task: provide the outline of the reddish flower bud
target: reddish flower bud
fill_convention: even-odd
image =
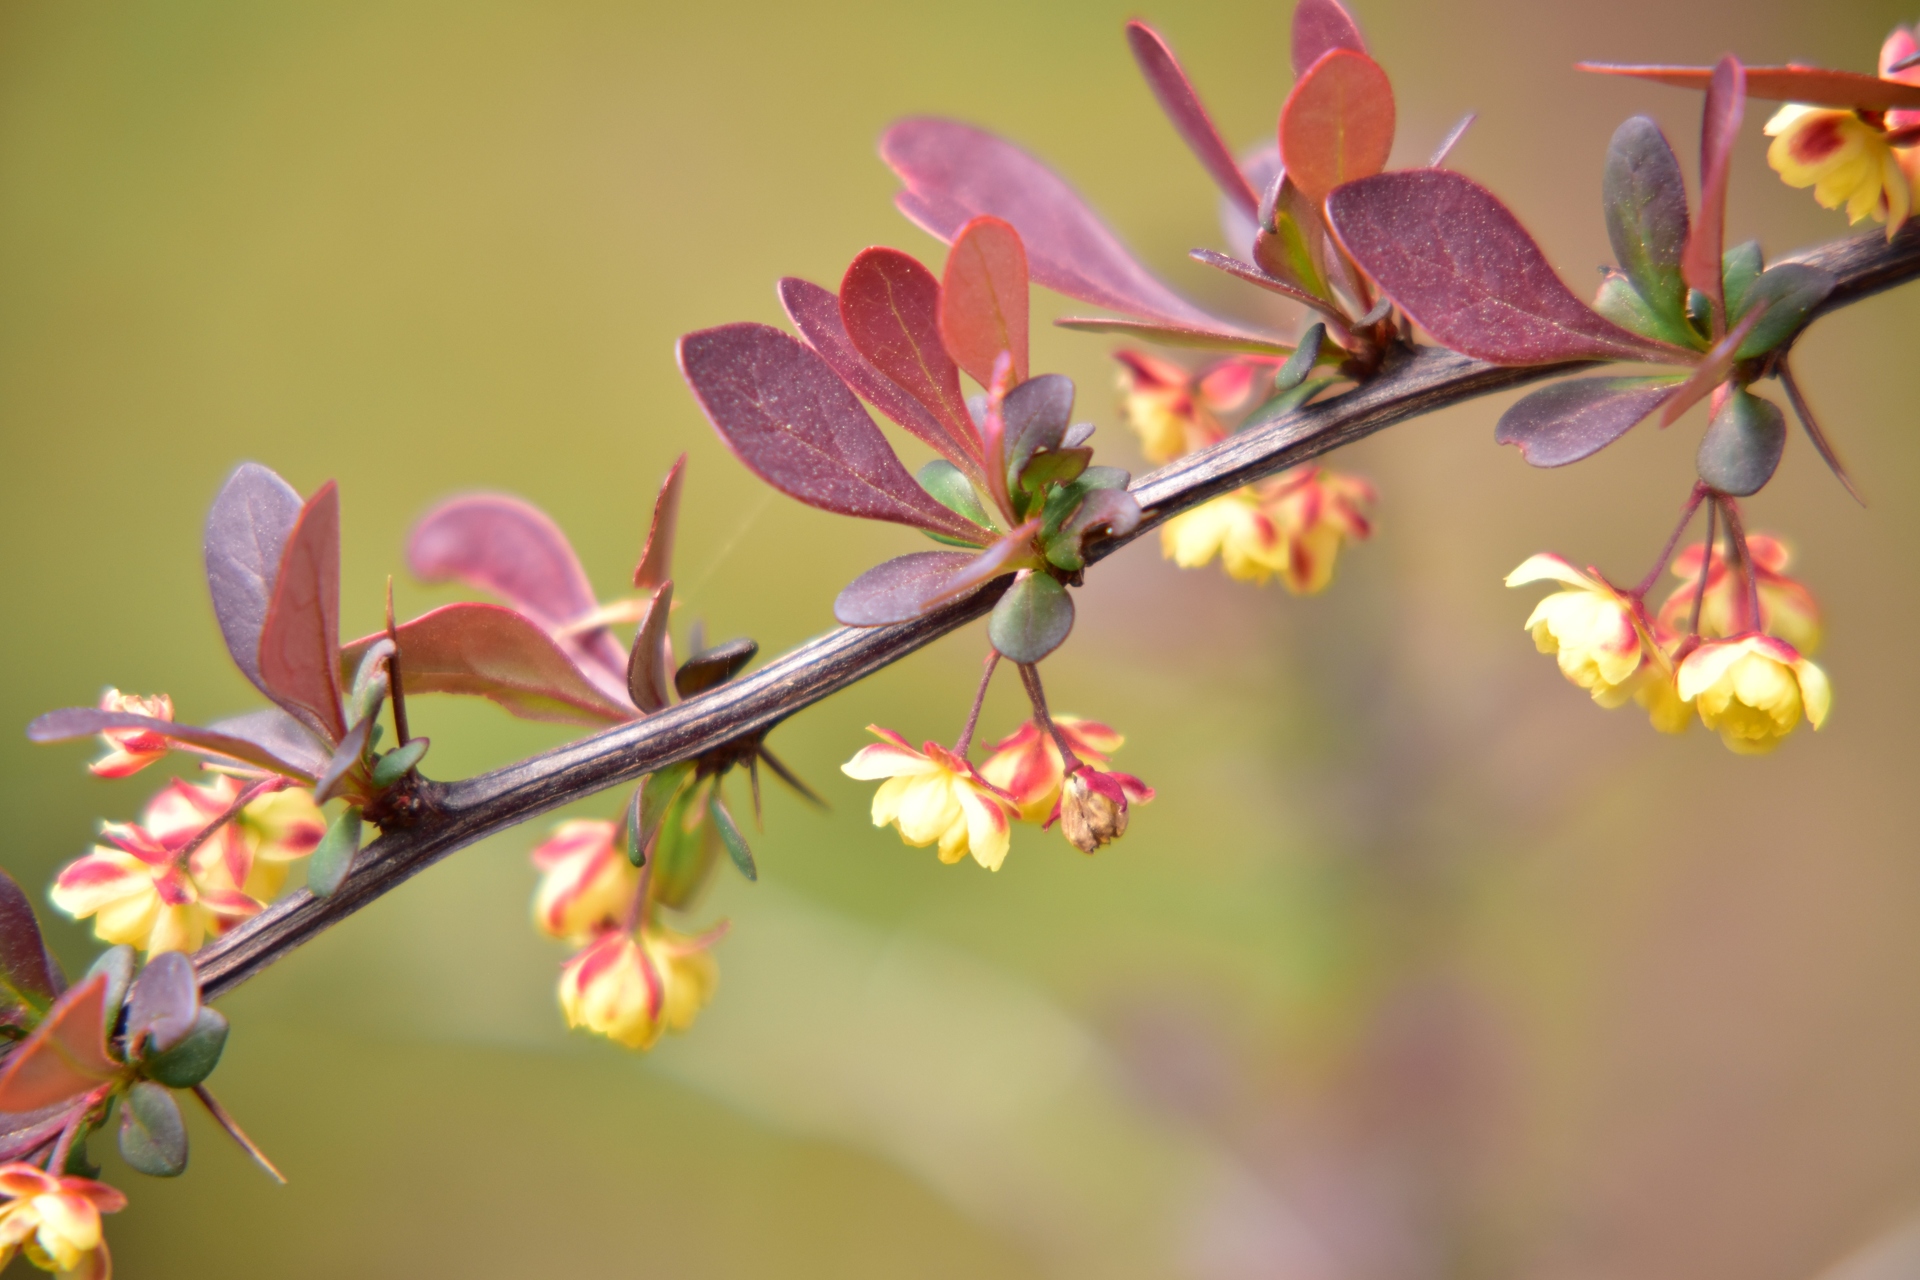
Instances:
[[[1092,854],[1105,844],[1124,835],[1128,827],[1130,803],[1146,803],[1154,798],[1154,791],[1132,775],[1083,768],[1066,777],[1055,814],[1067,839],[1084,853]]]
[[[109,729],[100,735],[108,750],[107,754],[87,766],[92,773],[102,778],[122,778],[136,773],[163,757],[169,749],[169,740],[159,734],[145,729]],[[173,721],[174,711],[170,697],[165,694],[148,696],[123,694],[117,688],[109,688],[103,694],[99,704],[101,710],[127,713],[167,721]]]

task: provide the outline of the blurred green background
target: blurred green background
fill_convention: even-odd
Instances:
[[[803,715],[773,742],[835,805],[823,816],[772,793],[755,888],[726,877],[698,918],[732,917],[718,997],[693,1031],[643,1058],[564,1032],[551,989],[563,954],[527,925],[532,826],[458,854],[228,998],[237,1031],[215,1087],[292,1178],[273,1187],[203,1123],[187,1179],[143,1180],[94,1143],[134,1202],[110,1229],[123,1276],[914,1276],[1717,1279],[1920,1273],[1920,927],[1914,736],[1919,457],[1909,391],[1920,291],[1824,320],[1800,347],[1800,375],[1873,503],[1855,508],[1799,439],[1751,519],[1788,537],[1830,616],[1834,719],[1764,760],[1732,757],[1706,732],[1662,739],[1634,711],[1600,712],[1533,651],[1503,573],[1541,548],[1637,578],[1687,489],[1698,422],[1637,434],[1589,465],[1543,474],[1491,443],[1498,399],[1404,425],[1340,458],[1380,484],[1379,532],[1312,601],[1171,568],[1146,544],[1100,567],[1049,679],[1057,708],[1109,720],[1131,736],[1118,762],[1161,789],[1126,840],[1092,859],[1025,829],[1001,874],[943,865],[866,824],[868,790],[836,772],[872,721],[950,741],[985,644],[977,626]],[[836,589],[916,538],[772,499],[718,446],[673,370],[676,334],[731,319],[779,320],[771,282],[789,272],[829,282],[870,242],[940,253],[894,213],[872,140],[899,113],[950,112],[1010,133],[1062,168],[1169,279],[1228,308],[1247,299],[1182,256],[1217,239],[1212,188],[1158,116],[1119,37],[1131,4],[789,5],[174,2],[0,7],[0,597],[6,600],[0,779],[5,868],[37,890],[105,818],[131,818],[157,779],[92,781],[79,747],[29,749],[16,730],[34,713],[122,689],[167,692],[196,721],[255,705],[220,646],[198,571],[202,513],[232,464],[259,458],[303,489],[342,483],[349,633],[370,630],[390,571],[404,615],[453,597],[404,578],[402,536],[428,503],[466,488],[511,488],[558,517],[606,594],[623,585],[664,467],[691,453],[678,593],[715,635],[753,634],[772,653],[826,628]],[[1659,116],[1691,169],[1698,100],[1674,90],[1577,76],[1574,59],[1811,61],[1866,69],[1902,8],[1884,0],[1843,4],[1362,0],[1359,17],[1399,89],[1401,160],[1418,164],[1463,111],[1481,112],[1455,163],[1503,192],[1574,282],[1608,257],[1596,194],[1612,127],[1636,110]],[[1265,135],[1288,85],[1285,4],[1153,5],[1231,139]],[[445,700],[416,707],[434,777],[467,776],[562,740],[562,733]],[[1742,139],[1731,231],[1780,252],[1846,229],[1765,171],[1756,105]],[[1034,365],[1073,374],[1109,457],[1126,456],[1104,342],[1046,330]],[[70,967],[91,954],[82,928],[50,926]],[[1003,686],[982,733],[1005,733],[1021,714]]]

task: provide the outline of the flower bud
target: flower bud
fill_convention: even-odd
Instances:
[[[542,932],[557,938],[584,940],[601,927],[616,922],[625,914],[638,888],[639,872],[616,846],[616,823],[603,820],[577,820],[561,823],[550,838],[532,851],[531,858],[540,875],[533,906],[535,924]]]
[[[87,766],[92,773],[102,778],[122,778],[136,773],[163,757],[169,749],[170,741],[161,734],[144,729],[106,729],[100,735],[109,752]],[[102,711],[127,713],[167,721],[173,721],[174,711],[170,697],[165,694],[147,696],[122,694],[117,688],[109,688],[103,693],[99,706]]]
[[[620,931],[609,931],[568,962],[562,975],[558,994],[569,1026],[598,1033],[630,1049],[649,1049],[664,1031],[684,1031],[710,997],[717,980],[717,969],[706,948],[717,935],[691,940],[660,927],[647,927],[638,938]]]
[[[1084,853],[1092,854],[1102,846],[1124,835],[1128,827],[1130,802],[1145,803],[1154,798],[1154,792],[1138,779],[1126,774],[1082,768],[1067,777],[1063,785],[1056,815],[1066,839]]]

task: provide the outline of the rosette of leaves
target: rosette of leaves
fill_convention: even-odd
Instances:
[[[31,907],[15,882],[0,872],[0,1033],[8,1042],[0,1052],[0,1162],[47,1159],[65,1141],[68,1154],[63,1172],[92,1176],[84,1141],[89,1133],[107,1124],[119,1105],[118,1146],[129,1166],[153,1176],[178,1176],[188,1164],[187,1133],[174,1090],[195,1090],[223,1125],[231,1125],[204,1092],[204,1082],[218,1064],[228,1036],[228,1021],[218,1011],[203,1005],[191,961],[177,951],[157,955],[135,976],[133,950],[123,945],[104,952],[77,984],[69,987],[47,951]],[[252,1153],[252,1144],[230,1126],[235,1137]]]
[[[1075,615],[1067,588],[1083,570],[1085,541],[1098,530],[1124,535],[1141,519],[1124,470],[1092,465],[1091,424],[1072,424],[1073,384],[1062,375],[1029,376],[1028,259],[1020,236],[1006,221],[983,215],[959,228],[941,278],[904,252],[869,248],[848,267],[837,295],[800,279],[782,279],[778,294],[801,339],[762,324],[735,323],[687,335],[678,343],[679,366],[708,419],[740,461],[775,489],[825,511],[909,525],[952,549],[906,554],[869,570],[839,594],[833,611],[848,626],[873,626],[915,619],[1005,576],[1014,579],[994,609],[988,632],[997,650],[1018,663],[1036,663],[1066,639]],[[860,402],[864,399],[941,456],[909,474]],[[970,402],[961,389],[963,370],[986,391]]]
[[[1294,85],[1279,111],[1275,142],[1236,160],[1167,41],[1144,21],[1129,22],[1126,35],[1139,67],[1167,117],[1222,192],[1222,216],[1232,253],[1196,248],[1193,259],[1317,312],[1330,339],[1320,358],[1360,377],[1374,369],[1401,334],[1398,319],[1325,224],[1324,200],[1333,187],[1383,170],[1395,138],[1396,108],[1391,82],[1370,55],[1353,16],[1336,0],[1301,0],[1291,18]],[[1178,295],[1141,264],[1066,182],[1033,156],[997,136],[959,122],[927,116],[898,121],[882,136],[881,153],[904,185],[895,202],[908,219],[948,242],[973,218],[989,214],[1013,224],[1026,242],[1035,281],[1070,297],[1118,312],[1120,317],[1064,317],[1058,324],[1085,331],[1122,333],[1166,344],[1271,353],[1294,351],[1291,337],[1217,317]],[[1439,164],[1465,127],[1463,121],[1432,161]]]
[[[1696,461],[1701,479],[1716,492],[1742,497],[1756,491],[1772,476],[1785,443],[1781,410],[1748,390],[1759,377],[1778,375],[1821,454],[1838,473],[1840,466],[1790,378],[1785,350],[1836,285],[1831,273],[1804,263],[1765,265],[1757,242],[1724,247],[1724,223],[1732,149],[1743,115],[1744,72],[1731,56],[1715,69],[1701,128],[1699,209],[1690,213],[1680,164],[1659,128],[1644,117],[1623,123],[1610,144],[1602,187],[1608,230],[1619,265],[1608,271],[1591,308],[1568,290],[1516,216],[1490,192],[1460,174],[1435,170],[1381,174],[1336,188],[1326,202],[1334,231],[1357,260],[1439,342],[1460,353],[1496,364],[1519,365],[1582,361],[1633,361],[1682,366],[1686,372],[1664,375],[1611,376],[1556,383],[1520,399],[1501,419],[1495,436],[1539,467],[1561,466],[1587,458],[1651,416],[1665,426],[1711,395],[1714,412]]]

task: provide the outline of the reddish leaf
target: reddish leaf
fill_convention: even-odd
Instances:
[[[192,1031],[200,1011],[199,989],[193,965],[185,954],[175,951],[153,956],[128,990],[125,1041],[129,1058],[169,1050]],[[151,1042],[143,1046],[143,1037]]]
[[[223,486],[208,515],[203,538],[204,565],[215,614],[234,662],[253,684],[268,693],[258,666],[260,637],[287,540],[303,508],[299,494],[268,468],[248,461],[235,470]]]
[[[1293,349],[1278,338],[1224,335],[1215,329],[1200,329],[1147,321],[1101,317],[1063,317],[1055,321],[1058,326],[1082,332],[1118,333],[1167,345],[1218,350],[1287,354]]]
[[[1580,359],[1690,361],[1695,357],[1639,337],[1599,317],[1566,288],[1515,216],[1490,191],[1450,170],[1420,169],[1383,173],[1336,189],[1327,205],[1335,232],[1355,260],[1418,322],[1443,344],[1464,354],[1498,364],[1521,365]]]
[[[0,1021],[19,1020],[8,1016],[29,1007],[43,1012],[61,991],[58,970],[46,949],[33,909],[27,896],[4,870],[0,870]]]
[[[203,731],[258,748],[266,767],[276,772],[311,778],[322,769],[329,754],[328,748],[301,723],[277,707],[270,707],[213,722]]]
[[[1700,155],[1700,215],[1694,219],[1681,264],[1687,285],[1706,294],[1712,305],[1713,336],[1718,339],[1725,331],[1726,320],[1722,264],[1725,212],[1733,148],[1744,113],[1745,72],[1736,58],[1728,54],[1714,70],[1704,101]]]
[[[888,248],[871,248],[856,256],[844,276],[839,292],[842,319],[852,344],[874,367],[932,413],[955,440],[971,440],[973,428],[959,381],[959,369],[943,344],[939,322],[941,306],[939,282],[925,266],[907,254]]]
[[[834,615],[844,626],[874,626],[910,620],[923,614],[926,601],[939,592],[949,580],[972,564],[977,553],[937,551],[924,551],[897,557],[866,571],[840,592],[834,604]]]
[[[646,541],[633,578],[633,586],[650,592],[671,576],[671,564],[686,461],[684,451],[674,462],[662,484],[656,499]]]
[[[1709,394],[1726,380],[1737,360],[1739,349],[1769,309],[1768,305],[1763,301],[1754,306],[1733,330],[1698,360],[1692,372],[1665,403],[1660,420],[1662,429],[1673,424],[1686,410]]]
[[[1195,248],[1189,255],[1193,260],[1222,271],[1236,278],[1263,288],[1320,312],[1335,323],[1342,334],[1346,332],[1345,315],[1334,305],[1287,281],[1268,274],[1258,266],[1212,250]]]
[[[781,280],[777,289],[784,309],[801,336],[857,394],[964,471],[979,476],[981,462],[969,452],[971,437],[957,442],[935,416],[876,369],[855,349],[842,321],[838,296],[822,287],[792,276]]]
[[[30,1113],[77,1097],[118,1076],[122,1068],[107,1054],[104,1019],[107,975],[101,973],[60,998],[32,1033],[13,1050],[0,1070],[0,1113]]]
[[[1224,339],[1270,341],[1262,335],[1217,318],[1180,298],[1143,267],[1066,183],[1032,155],[987,132],[957,122],[919,116],[895,123],[881,138],[881,155],[906,185],[895,203],[912,222],[948,242],[973,218],[988,213],[1012,224],[1024,243],[1033,280],[1068,296],[1176,329],[1213,333]]]
[[[852,392],[813,350],[769,326],[740,322],[683,336],[676,349],[681,370],[707,417],[740,460],[770,485],[805,503],[835,513],[893,522],[982,543],[989,535],[933,500],[903,467]]]
[[[943,274],[939,295],[939,331],[945,347],[958,365],[983,387],[991,383],[995,359],[1004,351],[1011,355],[1015,383],[1026,381],[1029,375],[1029,287],[1026,255],[1018,235],[1010,224],[989,215],[970,220],[953,242]]]
[[[648,610],[640,622],[629,655],[626,677],[629,696],[636,707],[643,713],[657,712],[667,706],[671,700],[669,640],[669,626],[673,586],[670,580],[659,585],[649,603]]]
[[[1041,517],[1035,516],[999,539],[985,550],[974,556],[969,564],[951,576],[923,601],[923,609],[931,608],[962,597],[993,579],[1034,563],[1032,541],[1042,525]]]
[[[1126,25],[1126,34],[1135,59],[1166,115],[1227,198],[1249,216],[1255,216],[1260,200],[1221,137],[1166,40],[1144,22],[1135,19]]]
[[[1655,412],[1678,385],[1677,381],[1636,378],[1593,378],[1561,381],[1524,397],[1502,415],[1496,429],[1496,443],[1517,445],[1526,461],[1536,467],[1557,467],[1576,462],[1598,452]]]
[[[1390,81],[1383,69],[1365,54],[1336,48],[1322,56],[1296,83],[1280,113],[1279,146],[1286,173],[1311,203],[1318,204],[1338,185],[1381,172],[1389,158],[1395,130],[1395,105]]]
[[[46,713],[32,721],[27,728],[28,740],[45,743],[88,737],[108,729],[138,729],[158,733],[194,749],[228,757],[306,781],[316,776],[315,765],[325,760],[325,751],[308,736],[300,753],[278,744],[274,748],[263,744],[258,733],[253,732],[252,716],[206,728],[91,707],[73,707]],[[300,743],[287,734],[288,743]],[[303,726],[298,732],[308,734]]]
[[[1295,76],[1300,77],[1327,53],[1339,49],[1365,54],[1367,50],[1353,16],[1336,0],[1299,0],[1292,17],[1291,59]]]
[[[361,801],[362,783],[369,781],[364,772],[350,779],[356,765],[361,764],[367,755],[375,720],[369,715],[355,723],[343,736],[315,784],[314,795],[316,802],[323,803],[335,797],[349,794],[350,783],[356,804]],[[313,879],[314,864],[309,862],[309,888],[316,888]],[[331,888],[323,891],[322,896],[330,896]]]
[[[330,480],[308,501],[287,540],[260,638],[259,661],[260,676],[270,697],[329,741],[338,742],[347,730],[342,716],[338,650],[339,570],[339,520],[337,490]]]
[[[463,602],[437,608],[400,626],[401,677],[404,694],[448,693],[487,697],[522,719],[598,725],[632,720],[634,711],[607,694],[536,622],[513,610],[490,604]],[[341,656],[348,667],[356,665],[368,647],[386,636],[382,631],[350,643]]]
[[[1846,109],[1884,110],[1899,108],[1920,108],[1920,86],[1854,72],[1790,65],[1779,67],[1745,67],[1746,93],[1748,97]],[[1701,67],[1591,63],[1576,63],[1579,70],[1609,75],[1637,77],[1677,87],[1700,90],[1708,89],[1717,68]]]
[[[448,500],[425,515],[411,533],[406,556],[413,574],[427,582],[455,580],[496,595],[550,632],[560,632],[598,609],[597,598],[564,533],[540,509],[510,495],[480,494]],[[558,637],[558,644],[609,692],[621,688],[626,656],[604,627]]]
[[[82,1098],[71,1105],[58,1104],[26,1113],[0,1112],[0,1164],[29,1158],[36,1152],[53,1144],[58,1136],[85,1106]]]

